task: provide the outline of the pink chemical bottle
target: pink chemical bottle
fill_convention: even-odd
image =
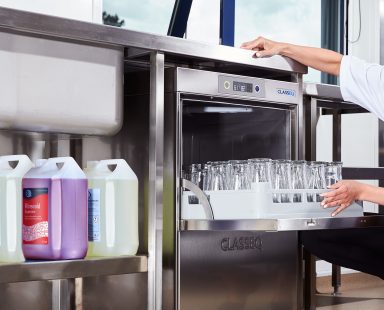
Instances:
[[[23,206],[22,245],[23,253],[26,259],[45,259],[49,260],[66,259],[75,259],[84,258],[87,252],[88,237],[87,232],[87,198],[88,184],[84,173],[72,157],[59,157],[37,161],[37,167],[30,170],[24,177],[22,182]]]

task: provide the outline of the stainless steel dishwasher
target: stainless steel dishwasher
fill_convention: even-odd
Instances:
[[[176,298],[179,309],[287,309],[287,305],[293,309],[298,308],[298,295],[300,283],[300,251],[298,243],[298,235],[296,231],[272,233],[262,229],[258,231],[248,229],[239,221],[227,222],[217,221],[183,221],[180,212],[180,198],[182,191],[180,180],[182,167],[201,162],[244,159],[258,157],[267,157],[277,159],[291,159],[298,157],[298,144],[299,116],[301,112],[301,90],[298,83],[178,68],[169,72],[168,80],[173,80],[176,89],[170,89],[168,95],[174,98],[166,105],[170,110],[164,114],[174,119],[172,126],[166,126],[166,141],[177,141],[173,152],[166,155],[165,173],[172,175],[175,181],[173,188],[165,188],[165,196],[173,196],[172,208],[168,208],[166,218],[173,217],[176,221],[174,234],[176,250]],[[249,242],[250,246],[240,247],[235,245],[240,241]],[[224,224],[218,231],[209,224]],[[235,230],[225,224],[240,225]]]

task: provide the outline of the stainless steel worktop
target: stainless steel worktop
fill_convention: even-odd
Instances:
[[[300,64],[288,58],[278,56],[274,56],[269,58],[257,59],[253,58],[253,52],[236,48],[218,45],[211,45],[199,42],[177,38],[146,33],[113,27],[50,16],[10,9],[0,7],[0,31],[11,31],[23,34],[36,34],[40,36],[49,37],[56,39],[66,39],[95,44],[134,48],[138,48],[147,51],[157,51],[169,54],[179,55],[189,59],[193,58],[231,63],[245,65],[257,68],[264,68],[269,70],[282,71],[297,73],[307,73],[307,67]]]
[[[304,83],[303,90],[304,95],[305,95],[317,98],[327,98],[336,100],[343,101],[342,92],[341,94],[340,86],[336,85],[325,84],[311,83]]]

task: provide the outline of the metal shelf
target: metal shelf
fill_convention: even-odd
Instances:
[[[23,282],[30,281],[49,280],[97,276],[114,275],[147,272],[147,256],[121,256],[123,257],[103,258],[94,258],[78,260],[48,261],[28,261],[24,263],[10,264],[0,263],[0,283]]]
[[[310,230],[333,229],[363,228],[372,227],[384,227],[384,216],[378,215],[371,215],[373,216],[353,217],[318,218],[302,218],[280,219],[262,219],[228,220],[180,220],[180,230],[183,231],[291,231]]]

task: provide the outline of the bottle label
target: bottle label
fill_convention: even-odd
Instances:
[[[23,221],[22,232],[23,244],[48,244],[48,188],[24,188],[23,191]]]
[[[100,189],[98,188],[94,188],[92,189],[88,189],[88,241],[100,241]]]

